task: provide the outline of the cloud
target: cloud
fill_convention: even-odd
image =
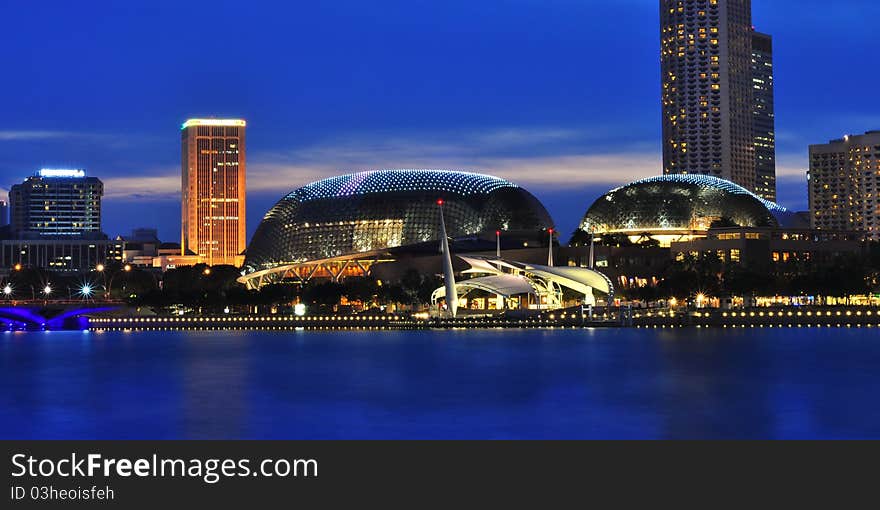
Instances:
[[[808,167],[808,158],[806,153],[777,153],[777,160],[776,174],[778,179],[789,178],[795,178],[799,177],[805,179]]]
[[[26,130],[6,130],[0,132],[0,141],[28,141],[53,139],[74,138],[82,135],[74,132],[56,131]]]
[[[636,140],[603,150],[591,148],[608,146],[603,142],[594,142],[602,134],[573,130],[548,128],[544,129],[503,129],[455,134],[445,133],[414,136],[382,135],[342,137],[287,151],[249,152],[247,183],[248,193],[279,196],[311,182],[340,174],[384,168],[437,168],[472,171],[496,175],[534,190],[580,188],[592,186],[609,188],[661,173],[662,157],[652,143]],[[104,179],[106,197],[111,200],[175,201],[180,199],[180,172],[177,167],[154,168],[139,175]],[[806,179],[807,157],[799,151],[778,154],[777,174],[782,201],[796,207],[806,199],[802,184]]]
[[[646,149],[647,143],[634,142],[614,150],[590,151],[598,137],[608,136],[607,132],[591,132],[552,128],[530,129],[510,128],[475,132],[429,134],[418,136],[390,136],[342,137],[309,146],[282,152],[249,152],[247,186],[249,192],[282,194],[319,179],[358,171],[389,168],[437,168],[473,171],[497,175],[528,187],[557,186],[620,185],[635,179],[659,174],[661,166],[660,154]],[[136,175],[104,179],[106,196],[110,199],[161,200],[179,199],[180,177],[178,168],[161,168]]]
[[[248,178],[250,190],[276,190],[280,180],[292,189],[317,179],[345,173],[381,168],[439,168],[477,171],[497,175],[525,185],[583,185],[601,183],[620,184],[639,177],[655,175],[661,171],[660,153],[645,148],[653,144],[640,141],[629,142],[610,150],[590,150],[607,144],[597,142],[604,137],[614,136],[612,132],[542,128],[538,129],[503,129],[455,134],[439,134],[410,137],[391,136],[387,137],[343,138],[284,153],[255,154],[249,164]]]
[[[132,176],[101,178],[104,184],[105,198],[112,200],[126,199],[155,201],[180,199],[181,179],[179,169],[165,169],[156,170],[145,176]]]
[[[373,165],[364,165],[356,167],[343,167],[331,164],[304,164],[277,162],[256,162],[248,165],[248,190],[255,192],[280,191],[279,186],[288,191],[317,180],[339,174],[379,168],[439,168],[472,171],[496,175],[526,186],[578,186],[595,184],[620,185],[633,180],[659,174],[659,154],[613,154],[527,158],[484,158],[471,160],[459,159],[434,160],[430,162],[410,159],[401,159],[400,165],[391,160]]]

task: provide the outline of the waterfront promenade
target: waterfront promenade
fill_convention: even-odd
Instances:
[[[168,317],[152,316],[95,317],[88,320],[88,329],[100,331],[141,330],[147,331],[168,330],[276,330],[301,329],[331,330],[352,329],[424,329],[513,328],[517,329],[540,328],[595,328],[599,327],[674,328],[824,327],[880,327],[880,307],[806,307],[802,306],[729,310],[706,309],[700,310],[638,310],[614,309],[608,312],[594,314],[593,318],[579,312],[546,313],[532,317],[473,317],[454,319],[425,318],[401,314],[395,315],[340,315],[300,316],[280,314],[254,315],[187,316]]]

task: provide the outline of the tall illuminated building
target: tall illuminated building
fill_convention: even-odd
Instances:
[[[773,44],[771,35],[754,32],[752,37],[753,131],[755,143],[756,184],[755,193],[767,200],[776,202],[776,162],[775,139],[774,79],[773,56]]]
[[[763,195],[757,174],[753,56],[754,31],[751,22],[751,0],[660,0],[661,31],[661,80],[664,174],[703,174],[730,180],[752,191]]]
[[[246,244],[246,206],[245,121],[237,119],[190,119],[183,124],[181,133],[182,153],[182,207],[181,254],[195,253],[206,263],[212,265],[222,264],[241,265]]]

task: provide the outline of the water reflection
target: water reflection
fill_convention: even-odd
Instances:
[[[709,330],[615,330],[521,330],[386,332],[299,332],[9,333],[0,336],[0,438],[706,438],[875,438],[880,436],[880,413],[874,388],[880,387],[880,330],[815,329]]]

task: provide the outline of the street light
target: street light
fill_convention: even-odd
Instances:
[[[99,263],[95,268],[96,271],[98,272],[102,272],[105,270],[105,266],[104,265]]]
[[[211,269],[209,268],[205,268],[203,272],[204,276],[205,274],[206,276],[211,274]]]
[[[93,291],[92,287],[88,284],[84,284],[80,289],[80,293],[83,297],[88,298],[92,295]]]
[[[43,291],[46,296],[49,296],[52,292],[52,290],[51,285],[47,284],[44,288]]]
[[[124,268],[123,268],[125,272],[130,272],[132,270],[132,266],[128,264],[125,264]]]
[[[12,295],[13,291],[11,285],[7,284],[3,289],[3,294],[8,298]]]

